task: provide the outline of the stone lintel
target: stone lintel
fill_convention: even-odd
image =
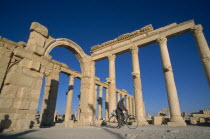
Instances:
[[[31,31],[35,31],[46,37],[48,36],[48,29],[44,26],[37,22],[33,22],[31,25],[30,29]]]
[[[91,54],[94,61],[99,61],[107,58],[107,56],[111,53],[116,55],[127,52],[133,44],[136,46],[141,47],[146,46],[150,44],[156,43],[156,40],[161,36],[159,35],[164,35],[168,38],[177,36],[188,32],[192,29],[193,29],[195,25],[193,20],[192,20],[178,24],[174,25],[176,24],[171,25],[169,28],[164,28],[164,27],[160,30],[154,33],[153,34],[151,30],[151,34],[149,34],[150,32],[146,34],[134,37],[134,38],[127,40],[125,40],[116,44],[110,45],[109,47],[105,48],[101,48],[97,51],[96,51]],[[142,36],[144,37],[141,37]]]

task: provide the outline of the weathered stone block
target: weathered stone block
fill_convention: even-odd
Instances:
[[[33,22],[31,25],[30,29],[31,31],[35,31],[41,34],[46,37],[48,36],[48,29],[42,25],[37,22]]]
[[[3,88],[2,93],[1,91],[0,99],[4,98],[2,97],[10,96],[14,97],[15,93],[16,93],[18,88],[16,87],[18,86],[10,85],[5,85]]]
[[[19,109],[29,109],[30,105],[30,101],[25,101],[27,100],[23,101],[20,103]]]
[[[8,108],[12,107],[14,99],[11,98],[7,99],[5,98],[0,100],[1,108]]]
[[[158,117],[153,117],[153,122],[152,120],[153,124],[154,125],[161,125],[163,120],[163,117],[161,116],[156,116]]]
[[[23,73],[34,78],[38,79],[42,79],[43,75],[42,73],[36,72],[36,71],[25,68],[21,71],[23,71]]]
[[[199,123],[205,123],[205,119],[203,118],[199,118]]]
[[[197,121],[195,117],[190,117],[190,124],[196,125],[197,123]]]
[[[40,62],[39,62],[32,60],[31,62],[30,60],[29,68],[32,70],[39,71],[41,66]]]
[[[31,59],[25,58],[23,59],[19,62],[19,66],[22,67],[27,67],[27,69],[32,61]]]
[[[34,53],[41,56],[44,55],[44,50],[45,52],[44,48],[40,47],[42,46],[36,45],[35,50],[34,48]]]
[[[20,86],[26,86],[30,87],[32,85],[33,79],[31,77],[27,76],[22,73],[16,72],[10,72],[7,76],[5,82],[5,84],[12,84]]]
[[[27,50],[20,48],[18,48],[14,50],[14,55],[18,57],[32,59],[33,57],[33,53],[31,51],[27,51]]]

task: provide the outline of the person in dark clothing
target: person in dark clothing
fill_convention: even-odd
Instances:
[[[121,128],[122,124],[122,123],[125,119],[125,117],[123,113],[124,109],[125,111],[129,111],[125,108],[124,103],[124,98],[123,98],[118,102],[116,111],[118,123],[118,128]]]

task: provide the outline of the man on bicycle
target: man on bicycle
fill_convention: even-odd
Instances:
[[[123,98],[118,102],[116,111],[118,123],[118,128],[121,128],[122,124],[122,123],[125,119],[125,117],[123,113],[123,110],[128,111],[125,107],[124,104],[124,98]]]

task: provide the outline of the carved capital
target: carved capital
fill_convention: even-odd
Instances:
[[[191,30],[191,33],[194,35],[198,35],[196,34],[202,33],[203,29],[204,28],[200,25],[196,25],[194,29]]]
[[[108,57],[109,61],[114,61],[116,57],[114,54],[110,54]]]
[[[157,39],[157,43],[158,42],[161,47],[163,43],[164,44],[167,42],[167,38],[165,37],[161,37]]]
[[[133,79],[134,78],[140,77],[140,73],[136,73],[132,72]]]
[[[76,73],[72,72],[70,76],[68,77],[72,78],[75,78],[76,77]]]
[[[136,46],[132,46],[130,49],[132,54],[138,54],[139,48]]]
[[[103,90],[103,86],[101,84],[99,87],[100,90]]]

